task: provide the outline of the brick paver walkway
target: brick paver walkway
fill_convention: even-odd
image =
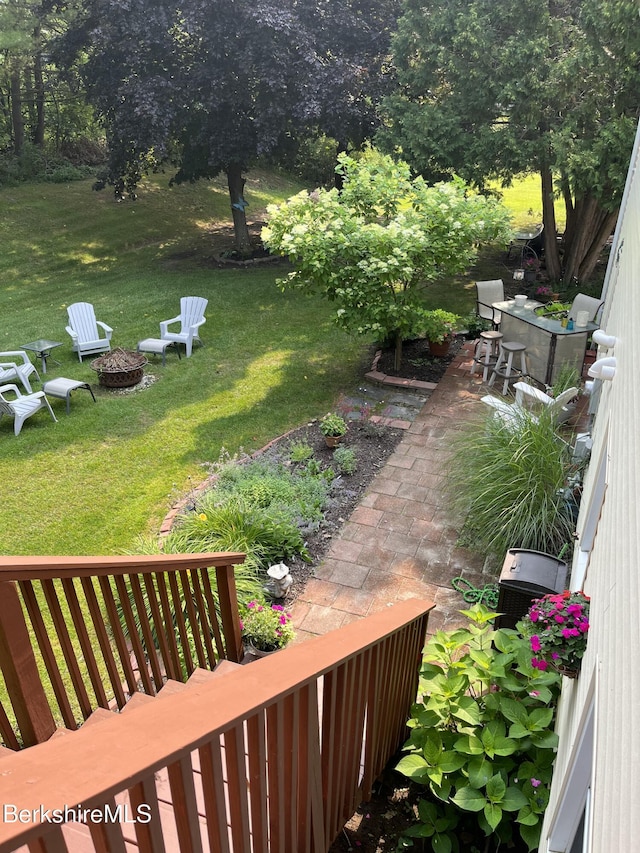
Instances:
[[[299,640],[330,631],[406,598],[420,597],[435,601],[436,607],[430,618],[429,627],[431,631],[466,624],[458,611],[468,606],[451,585],[452,578],[462,576],[478,588],[496,580],[495,572],[484,574],[484,557],[456,545],[457,531],[443,495],[443,467],[451,434],[480,410],[479,398],[487,391],[480,374],[471,375],[473,347],[471,342],[463,348],[409,427],[399,446],[369,487],[360,504],[354,511],[294,606],[293,614]]]
[[[470,376],[471,348],[467,345],[453,362],[412,423],[394,453],[369,487],[360,504],[354,511],[292,610],[299,639],[329,631],[409,597],[424,597],[435,602],[436,608],[429,621],[432,630],[464,621],[457,611],[465,605],[460,595],[451,586],[452,577],[463,576],[478,586],[494,579],[482,577],[483,558],[456,545],[457,532],[446,509],[442,489],[443,478],[442,469],[451,432],[459,429],[464,420],[478,411],[482,376]]]

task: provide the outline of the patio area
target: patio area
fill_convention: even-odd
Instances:
[[[408,428],[401,442],[331,545],[330,551],[296,602],[292,611],[299,641],[328,632],[405,599],[416,597],[432,600],[437,605],[429,620],[429,632],[457,627],[465,622],[458,611],[469,606],[452,586],[453,578],[462,578],[477,589],[497,580],[495,568],[485,567],[484,556],[457,546],[458,529],[445,503],[443,468],[451,435],[481,409],[480,397],[488,391],[480,373],[471,374],[474,342],[467,342]],[[583,394],[573,424],[585,418],[588,399]],[[591,362],[593,354],[588,351],[586,364]]]

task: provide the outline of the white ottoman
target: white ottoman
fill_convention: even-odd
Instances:
[[[81,389],[88,390],[92,397],[94,402],[96,402],[95,396],[89,384],[85,382],[61,377],[60,378],[49,380],[43,384],[43,390],[46,395],[66,400],[66,410],[68,415],[70,411],[70,398],[71,392],[77,389]]]
[[[137,343],[137,351],[162,355],[162,363],[164,367],[166,364],[166,352],[167,348],[174,345],[174,341],[152,338],[147,338]],[[179,359],[181,358],[179,350],[176,349]]]

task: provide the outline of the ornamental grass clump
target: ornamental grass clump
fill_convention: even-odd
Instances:
[[[586,649],[589,626],[589,598],[582,592],[572,592],[566,590],[560,594],[549,594],[534,601],[526,616],[519,625],[521,632],[529,638],[532,655],[532,667],[544,671],[551,667],[566,675],[577,676]]]
[[[283,648],[294,638],[295,634],[291,621],[291,614],[287,613],[282,605],[270,605],[257,600],[251,600],[246,605],[241,620],[241,629],[244,642],[261,651],[273,651]]]

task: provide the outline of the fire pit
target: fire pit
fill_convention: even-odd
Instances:
[[[126,388],[135,385],[141,381],[144,373],[144,367],[147,363],[146,357],[139,353],[117,348],[91,361],[91,368],[97,372],[100,386],[111,388]]]

